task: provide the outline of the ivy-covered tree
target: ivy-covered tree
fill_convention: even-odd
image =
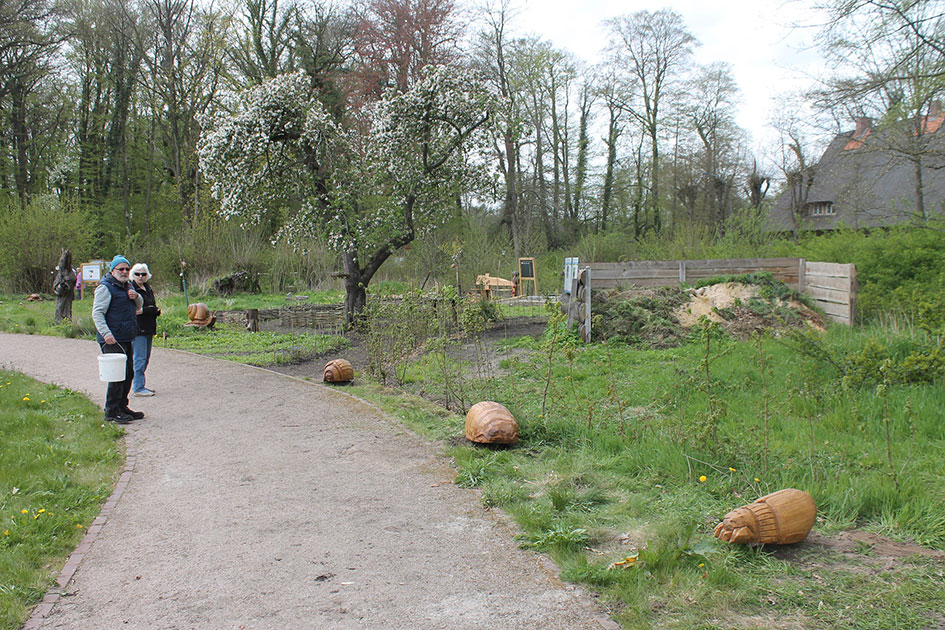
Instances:
[[[391,254],[450,217],[461,195],[477,186],[484,174],[487,130],[497,100],[471,72],[447,66],[430,66],[418,82],[402,93],[388,92],[379,101],[352,114],[342,124],[328,112],[312,92],[310,82],[302,72],[281,76],[240,94],[231,113],[205,119],[200,161],[224,214],[255,221],[274,208],[286,209],[288,218],[281,232],[289,237],[321,232],[342,255],[345,277],[346,309],[349,320],[364,308],[369,281]]]

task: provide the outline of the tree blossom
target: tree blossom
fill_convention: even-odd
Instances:
[[[242,93],[231,111],[202,119],[204,134],[199,151],[201,163],[224,215],[257,222],[275,210],[287,213],[280,235],[290,238],[304,234],[323,233],[332,247],[343,253],[348,318],[365,306],[365,288],[381,265],[398,249],[447,219],[461,195],[486,179],[484,154],[488,151],[488,127],[498,100],[471,71],[444,66],[426,67],[421,80],[404,92],[391,92],[342,123],[329,114],[311,91],[309,78],[302,73],[282,75]]]

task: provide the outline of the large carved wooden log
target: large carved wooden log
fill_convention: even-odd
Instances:
[[[72,267],[72,254],[70,250],[63,249],[53,284],[53,292],[57,298],[54,319],[57,323],[64,320],[72,318],[72,306],[77,276]]]
[[[323,376],[323,381],[333,383],[345,383],[353,380],[354,373],[351,363],[344,359],[336,359],[327,363],[324,369]]]
[[[517,422],[507,408],[497,402],[483,401],[472,406],[467,413],[465,427],[465,438],[473,442],[480,443],[509,444],[516,442],[518,438],[518,427]]]
[[[714,530],[715,537],[733,543],[790,544],[805,540],[816,519],[816,504],[810,495],[798,489],[786,489],[762,497],[750,504],[729,512]]]

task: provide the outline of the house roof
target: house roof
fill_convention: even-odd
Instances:
[[[921,167],[922,191],[926,215],[942,213],[945,208],[945,131],[940,131],[945,114],[936,112],[935,116],[923,117],[921,124],[922,134],[917,134],[909,121],[845,132],[837,135],[829,145],[816,165],[808,171],[813,179],[806,201],[806,209],[800,209],[798,227],[819,230],[835,229],[842,223],[856,228],[885,226],[910,220],[917,215],[916,168],[915,155]],[[770,231],[788,231],[794,229],[791,189],[786,189],[776,202],[768,217],[766,229]],[[817,208],[817,214],[811,213],[811,208]],[[829,213],[822,212],[829,207]]]

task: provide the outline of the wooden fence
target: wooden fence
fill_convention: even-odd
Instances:
[[[670,286],[718,276],[742,274],[764,271],[769,272],[778,280],[812,298],[831,320],[850,325],[854,323],[857,282],[855,264],[809,262],[801,258],[683,260],[677,261],[633,261],[617,263],[591,263],[581,266],[591,268],[594,289],[632,285],[647,287]]]
[[[343,327],[345,313],[343,304],[301,304],[269,309],[258,309],[257,321],[259,330],[288,330],[300,328],[304,328],[316,331],[334,332],[339,330]],[[219,322],[246,325],[248,321],[248,310],[234,310],[232,311],[213,311]]]

